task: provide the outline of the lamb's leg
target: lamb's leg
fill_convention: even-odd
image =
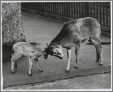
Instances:
[[[37,67],[40,72],[44,72],[43,71],[39,63],[39,58],[35,58],[34,61],[37,66]]]
[[[13,55],[12,53],[11,62],[11,72],[14,73],[16,72],[17,68],[17,61],[15,60],[18,60],[22,55],[18,53],[14,53]]]
[[[37,62],[37,66],[40,72],[44,72],[43,71],[39,63],[40,62]]]
[[[70,71],[71,57],[71,49],[67,49],[67,53],[68,63],[65,71],[68,72]]]
[[[32,57],[29,57],[29,64],[28,75],[31,76],[32,76],[32,71],[33,61]]]
[[[15,62],[14,56],[12,56],[11,59],[11,72],[14,73],[16,72],[16,69],[15,69],[17,65]],[[15,64],[16,64],[16,65],[15,66]]]

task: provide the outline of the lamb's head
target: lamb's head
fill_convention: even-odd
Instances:
[[[61,59],[63,58],[63,50],[61,45],[56,44],[52,44],[48,46],[47,47],[45,50],[46,53],[45,58],[48,58],[48,55],[55,56]]]

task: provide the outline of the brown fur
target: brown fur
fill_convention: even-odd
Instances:
[[[51,48],[53,45],[55,48],[55,45],[61,45],[62,47],[67,49],[68,61],[69,63],[70,61],[69,57],[70,58],[71,57],[69,53],[71,53],[71,51],[68,51],[71,50],[72,47],[75,47],[76,63],[78,62],[78,51],[80,47],[80,44],[85,44],[89,42],[93,45],[95,46],[96,50],[97,58],[96,62],[100,64],[102,64],[101,59],[102,49],[100,37],[101,31],[100,25],[98,21],[94,18],[90,17],[84,17],[86,18],[81,18],[71,21],[64,23],[63,27],[59,33],[51,42],[48,47],[49,48]],[[65,70],[69,71],[70,67],[68,67],[69,65],[67,67],[67,69]],[[52,50],[51,49],[47,49],[50,50],[47,52],[52,52]]]
[[[24,56],[28,57],[29,61],[28,59],[29,63],[29,69],[28,74],[31,75],[32,75],[31,69],[32,71],[32,65],[34,61],[38,61],[38,59],[41,57],[43,57],[45,52],[42,50],[40,43],[30,42],[18,42],[13,45],[13,49],[14,53],[12,54],[11,61],[11,71],[14,72],[16,71],[17,65],[17,60],[23,56]],[[38,63],[38,62],[37,63],[38,67],[41,72],[43,70],[41,69],[39,64]]]

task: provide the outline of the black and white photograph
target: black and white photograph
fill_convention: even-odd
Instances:
[[[75,0],[45,1],[22,1],[16,0],[18,1],[3,0],[1,3],[1,90],[4,91],[112,91],[112,1],[108,0],[100,1],[93,0],[83,1]]]

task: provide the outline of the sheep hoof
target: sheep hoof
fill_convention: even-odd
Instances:
[[[28,72],[28,75],[31,76],[32,76],[32,72]]]
[[[40,72],[45,72],[41,69],[39,69]]]
[[[29,76],[31,76],[33,75],[28,73]]]
[[[11,73],[13,74],[17,72],[16,71],[12,71],[11,69]]]
[[[102,66],[104,64],[102,63],[98,63],[98,65]]]
[[[65,72],[68,73],[71,71],[66,69]]]
[[[98,65],[102,66],[104,64],[101,62],[97,62]]]
[[[72,66],[76,69],[80,68],[76,65]]]

